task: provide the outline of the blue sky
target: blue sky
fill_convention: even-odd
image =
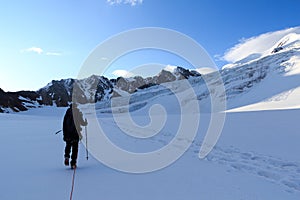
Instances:
[[[29,0],[23,1],[12,0],[0,2],[0,65],[1,71],[0,88],[6,91],[29,90],[36,90],[44,86],[53,79],[76,78],[84,61],[96,46],[111,36],[130,29],[146,27],[161,27],[176,30],[192,38],[205,48],[211,57],[215,59],[216,64],[220,67],[226,62],[219,60],[228,49],[239,43],[241,39],[256,36],[260,34],[279,30],[300,25],[300,1],[296,0],[285,1],[281,0],[274,1],[260,0],[243,1],[233,0],[143,0],[120,0],[116,1],[98,0]],[[158,62],[162,64],[179,65],[188,65],[183,61],[172,56],[151,56],[148,52],[150,56],[146,56],[137,63],[129,56],[123,63],[119,61],[106,75],[113,77],[112,72],[117,69],[130,70],[130,65],[153,62]]]

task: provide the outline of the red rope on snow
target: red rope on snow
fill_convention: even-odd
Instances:
[[[76,166],[74,169],[72,180],[72,186],[70,196],[70,200],[72,200],[73,193],[74,187],[75,178]]]

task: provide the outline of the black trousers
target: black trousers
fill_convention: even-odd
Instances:
[[[77,161],[78,149],[78,143],[80,142],[76,141],[66,141],[65,152],[65,158],[70,158],[70,154],[72,149],[71,161],[71,165],[75,165]]]

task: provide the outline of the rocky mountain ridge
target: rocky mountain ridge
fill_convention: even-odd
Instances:
[[[36,91],[5,92],[0,88],[0,113],[4,113],[25,111],[31,108],[37,108],[43,106],[48,106],[67,107],[72,100],[72,95],[76,95],[76,99],[81,103],[91,103],[109,99],[114,97],[121,96],[120,92],[125,92],[131,94],[137,91],[137,90],[149,87],[163,83],[192,77],[201,76],[201,74],[195,71],[185,69],[181,67],[177,67],[173,72],[162,70],[157,76],[144,78],[140,76],[136,76],[131,78],[126,78],[120,77],[116,79],[109,79],[103,76],[93,75],[87,78],[79,80],[73,79],[69,79],[53,80],[44,87]],[[77,92],[73,92],[75,88]]]

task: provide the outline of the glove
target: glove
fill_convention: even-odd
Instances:
[[[79,139],[81,142],[82,138],[83,138],[81,133],[77,134],[79,135]]]

